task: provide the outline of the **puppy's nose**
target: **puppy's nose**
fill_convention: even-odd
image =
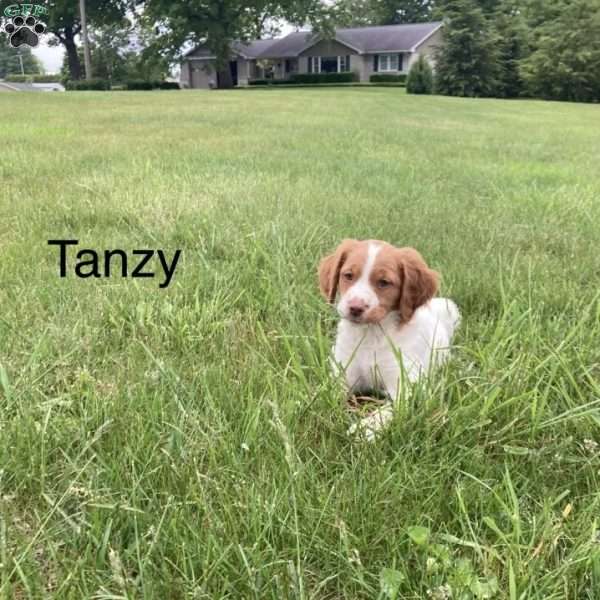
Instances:
[[[349,303],[348,309],[351,317],[353,318],[357,318],[361,317],[366,310],[367,310],[368,306],[364,301],[360,300],[354,300]]]

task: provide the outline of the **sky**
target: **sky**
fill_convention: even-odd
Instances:
[[[62,47],[50,47],[47,43],[47,38],[43,37],[40,41],[39,45],[35,48],[32,49],[32,53],[42,62],[45,72],[50,73],[58,73],[61,67],[64,54],[64,51]]]

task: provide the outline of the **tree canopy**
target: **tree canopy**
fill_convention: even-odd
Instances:
[[[28,46],[24,45],[16,49],[9,44],[7,35],[0,32],[0,78],[4,78],[8,75],[21,74],[21,59],[23,62],[23,69],[26,74],[37,74],[41,72],[40,64],[37,58],[33,54]]]
[[[48,32],[55,36],[54,43],[62,45],[65,49],[68,62],[71,79],[79,79],[82,74],[81,63],[77,49],[76,38],[79,34],[81,29],[79,10],[79,3],[75,0],[51,0],[48,4],[48,14],[45,18]],[[128,0],[86,0],[86,10],[89,27],[114,24],[122,21],[128,7]]]

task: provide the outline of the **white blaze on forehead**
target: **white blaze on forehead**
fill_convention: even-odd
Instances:
[[[381,249],[380,245],[369,242],[367,259],[365,267],[357,283],[363,281],[368,284],[370,276],[374,266],[377,255]]]
[[[338,309],[343,317],[348,310],[348,304],[353,300],[361,300],[367,305],[369,309],[379,306],[379,298],[370,283],[370,276],[373,270],[378,253],[381,249],[380,245],[373,243],[369,243],[366,261],[359,278],[343,295],[339,304]]]

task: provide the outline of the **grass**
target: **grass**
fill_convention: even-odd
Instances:
[[[454,598],[597,598],[600,587],[600,324],[599,279],[600,112],[592,105],[407,96],[396,89],[270,90],[266,92],[6,94],[0,99],[0,282],[0,598],[267,598],[336,599],[443,598],[451,587]],[[349,440],[342,392],[329,377],[327,359],[336,320],[316,291],[316,261],[348,236],[378,238],[418,248],[443,277],[442,293],[456,300],[464,316],[452,362],[429,386],[403,402],[391,429],[374,445]],[[172,284],[161,291],[156,280],[58,278],[58,251],[46,244],[50,238],[76,238],[86,248],[184,250]]]

